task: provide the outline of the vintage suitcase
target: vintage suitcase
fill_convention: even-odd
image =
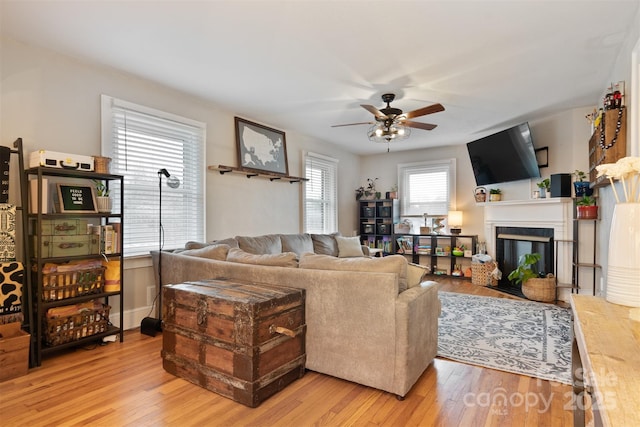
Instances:
[[[56,168],[90,171],[94,171],[94,157],[82,155],[57,152],[41,149],[30,154],[29,161],[29,167],[32,168],[40,166]]]
[[[95,235],[84,235],[66,236],[62,235],[48,236],[43,235],[41,242],[41,257],[48,257],[84,256],[86,255],[99,254],[100,247],[99,236]],[[34,243],[32,246],[34,251],[33,257],[38,257],[38,248],[36,242],[38,236],[32,236]]]
[[[254,407],[292,382],[304,375],[306,357],[305,348],[305,290],[290,288],[221,279],[197,281],[163,287],[163,366],[166,371],[250,407]]]
[[[58,219],[54,220],[42,220],[42,236],[65,235],[84,235],[88,234],[88,220],[84,219]]]

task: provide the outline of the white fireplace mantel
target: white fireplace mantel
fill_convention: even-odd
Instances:
[[[554,230],[554,240],[566,241],[572,239],[573,201],[568,197],[562,198],[554,198],[523,200],[491,202],[483,203],[484,209],[484,221],[487,250],[488,254],[495,258],[496,238],[496,227],[516,227],[549,228]],[[556,274],[560,282],[567,283],[571,281],[571,244],[557,245],[558,270]]]
[[[485,235],[487,239],[487,250],[490,255],[495,256],[495,241],[496,227],[519,227],[554,228],[554,240],[571,240],[572,232],[571,222],[573,217],[572,209],[573,205],[571,198],[548,198],[542,199],[490,202],[484,203],[484,215]]]

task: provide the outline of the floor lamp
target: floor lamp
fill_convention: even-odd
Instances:
[[[170,175],[166,168],[158,170],[159,190],[159,230],[158,253],[158,284],[159,288],[158,293],[158,304],[156,308],[158,318],[146,317],[142,320],[141,327],[141,333],[146,335],[155,336],[157,332],[162,332],[162,257],[163,239],[162,212],[162,176],[167,177],[167,187],[174,189],[179,188],[180,182],[178,178]]]

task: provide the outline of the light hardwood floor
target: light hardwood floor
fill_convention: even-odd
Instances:
[[[151,338],[134,329],[125,333],[125,342],[69,351],[47,357],[41,367],[30,370],[26,376],[0,383],[0,425],[5,426],[210,426],[308,426],[317,425],[340,426],[348,425],[365,426],[572,426],[571,386],[439,359],[428,368],[402,402],[390,394],[335,378],[309,371],[304,376],[254,409],[246,407],[167,373],[163,370],[160,352],[162,343],[161,334]],[[492,290],[471,285],[467,280],[439,280],[443,291],[514,298]]]

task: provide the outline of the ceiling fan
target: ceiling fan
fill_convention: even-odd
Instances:
[[[426,130],[433,130],[437,125],[433,124],[423,123],[410,120],[414,118],[442,111],[444,111],[444,107],[439,103],[424,107],[404,114],[401,109],[391,107],[390,104],[395,98],[395,94],[388,93],[382,95],[382,100],[388,105],[384,108],[378,109],[374,106],[362,104],[361,106],[374,115],[375,122],[363,122],[335,125],[331,127],[337,127],[368,124],[373,125],[368,131],[368,136],[370,140],[377,142],[390,142],[394,140],[407,138],[410,133],[410,128],[416,128]]]

